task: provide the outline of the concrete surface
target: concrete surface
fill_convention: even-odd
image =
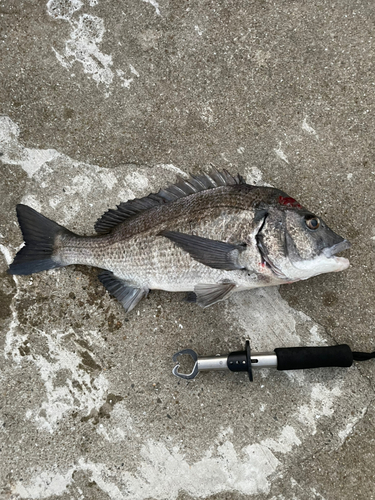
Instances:
[[[348,343],[356,350],[374,351],[374,176],[374,40],[375,8],[373,1],[271,1],[66,0],[1,0],[0,116],[1,187],[0,203],[1,439],[1,499],[177,500],[258,498],[262,500],[375,499],[374,396],[375,364],[371,362],[349,368],[283,373],[269,371],[257,372],[252,385],[242,374],[206,373],[189,383],[172,377],[172,353],[191,346],[203,355],[240,349],[247,337],[257,351],[292,345]],[[154,292],[127,316],[96,280],[96,270],[75,266],[27,277],[8,277],[6,270],[22,241],[15,214],[15,204],[25,202],[74,231],[91,234],[95,220],[116,203],[151,192],[174,181],[178,172],[207,170],[210,162],[245,176],[249,182],[274,184],[325,218],[329,225],[353,243],[348,255],[352,265],[346,272],[318,277],[302,283],[237,295],[206,310],[181,302],[182,295]]]

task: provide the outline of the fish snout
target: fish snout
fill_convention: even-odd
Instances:
[[[329,258],[349,248],[350,248],[351,245],[349,241],[345,239],[342,240],[342,241],[330,247],[326,248],[323,250],[323,254],[328,258]]]

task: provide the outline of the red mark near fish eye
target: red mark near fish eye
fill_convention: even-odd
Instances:
[[[294,199],[290,197],[287,197],[279,196],[279,204],[280,204],[289,208],[293,208],[302,209],[302,206]]]

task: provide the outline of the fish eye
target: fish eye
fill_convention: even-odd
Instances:
[[[308,228],[312,230],[315,230],[319,228],[320,224],[320,220],[316,217],[309,217],[311,218],[306,218],[305,222]]]

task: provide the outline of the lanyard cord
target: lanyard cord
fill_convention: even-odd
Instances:
[[[354,352],[353,350],[353,359],[356,361],[363,361],[375,358],[375,351],[371,353],[359,352]]]

